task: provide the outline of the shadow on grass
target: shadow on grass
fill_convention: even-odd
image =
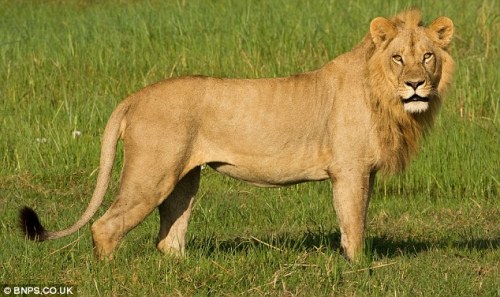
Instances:
[[[209,256],[215,253],[228,253],[232,254],[241,253],[246,253],[250,251],[263,248],[284,251],[288,250],[304,252],[309,252],[321,250],[340,251],[340,232],[336,231],[330,232],[308,232],[300,234],[294,233],[295,234],[286,233],[270,236],[259,237],[255,236],[241,237],[226,239],[220,239],[215,236],[203,238],[191,238],[188,249],[198,249],[203,251]],[[429,241],[412,238],[401,240],[378,236],[374,236],[367,239],[367,245],[373,255],[377,255],[392,258],[400,256],[413,256],[423,252],[437,249],[452,248],[468,251],[481,250],[494,250],[500,248],[500,238],[486,239],[473,239],[460,241],[445,239],[433,241]]]
[[[265,249],[271,249],[283,251],[289,250],[296,251],[315,251],[328,248],[329,249],[340,250],[340,232],[307,232],[303,233],[286,233],[274,234],[271,236],[251,236],[220,239],[216,235],[203,238],[193,238],[189,241],[187,249],[197,249],[201,250],[209,256],[213,254],[222,253],[228,253],[233,254],[250,252],[254,250]]]
[[[494,250],[500,248],[500,238],[488,239],[471,239],[460,241],[448,239],[434,240],[427,241],[413,238],[409,238],[404,240],[390,239],[382,237],[371,237],[371,247],[373,252],[379,255],[386,256],[391,258],[406,255],[416,255],[420,253],[432,250],[441,249],[452,248],[466,251],[483,250]]]

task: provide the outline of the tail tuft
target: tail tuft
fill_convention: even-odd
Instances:
[[[38,241],[45,241],[47,233],[45,229],[41,224],[39,219],[35,211],[29,207],[25,207],[20,210],[19,219],[20,227],[22,231],[29,240]]]

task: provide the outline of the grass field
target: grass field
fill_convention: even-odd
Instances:
[[[234,1],[84,1],[0,1],[0,285],[75,285],[79,296],[205,296],[261,296],[500,296],[500,187],[499,70],[500,10],[497,2],[492,0],[452,1],[300,1],[296,0]],[[108,116],[119,101],[135,90],[168,77],[195,74],[225,77],[278,77],[317,68],[356,45],[367,32],[370,20],[377,16],[389,16],[413,4],[422,7],[426,22],[444,14],[454,20],[456,31],[452,52],[457,64],[454,83],[433,131],[425,141],[420,154],[403,175],[377,180],[370,209],[366,255],[360,264],[348,263],[339,252],[339,231],[332,205],[329,182],[307,183],[279,189],[256,188],[205,169],[188,233],[187,256],[183,259],[165,257],[154,248],[159,219],[155,213],[127,236],[118,250],[114,261],[97,262],[93,256],[90,229],[85,227],[77,234],[60,240],[38,244],[26,241],[17,230],[17,210],[25,204],[34,207],[49,230],[61,229],[73,223],[86,207],[94,188],[102,132]],[[110,191],[96,218],[106,210],[117,190],[119,173],[116,168]],[[115,167],[120,168],[121,154]]]

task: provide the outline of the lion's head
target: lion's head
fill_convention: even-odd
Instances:
[[[442,95],[451,81],[453,66],[453,60],[447,51],[453,35],[453,24],[451,20],[445,17],[440,17],[426,27],[422,23],[420,10],[413,9],[402,13],[390,20],[382,17],[375,18],[370,25],[370,31],[365,40],[369,45],[369,49],[367,53],[368,82],[371,94],[370,101],[376,123],[375,127],[380,148],[377,165],[383,173],[392,173],[401,171],[408,163],[412,155],[417,152],[420,138],[432,124],[435,115],[441,105]]]
[[[370,25],[370,36],[374,45],[373,54],[370,59],[370,74],[377,74],[372,77],[372,87],[380,89],[385,100],[393,100],[391,105],[396,104],[402,106],[404,111],[413,114],[423,113],[427,111],[434,112],[440,104],[441,95],[450,81],[453,62],[447,51],[450,42],[453,34],[453,22],[446,17],[439,17],[427,27],[422,26],[420,10],[411,10],[401,14],[390,20],[380,17],[374,19]]]

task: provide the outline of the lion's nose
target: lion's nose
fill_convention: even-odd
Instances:
[[[416,81],[406,81],[405,83],[406,85],[411,87],[415,90],[420,86],[424,84],[425,82],[425,80],[420,80]]]

